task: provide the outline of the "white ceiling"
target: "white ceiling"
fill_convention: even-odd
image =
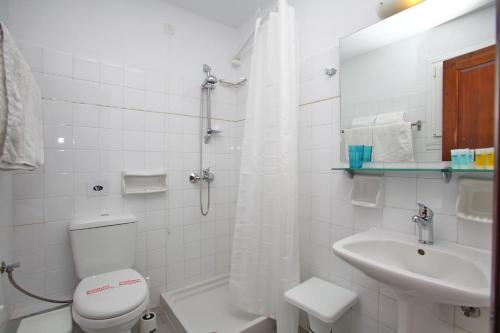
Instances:
[[[233,27],[238,27],[241,25],[254,14],[257,9],[259,4],[269,2],[268,0],[161,0],[163,1],[197,14],[214,20]]]

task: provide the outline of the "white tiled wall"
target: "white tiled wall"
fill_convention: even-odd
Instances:
[[[413,234],[417,231],[411,217],[416,213],[416,202],[422,202],[430,206],[435,212],[435,237],[454,242],[488,248],[490,240],[490,227],[457,220],[455,209],[457,190],[457,178],[446,184],[439,179],[439,174],[424,175],[393,173],[385,174],[385,203],[383,208],[373,209],[352,206],[349,197],[352,181],[341,172],[331,172],[330,167],[339,161],[339,142],[340,138],[339,121],[340,111],[338,85],[338,76],[332,80],[322,74],[320,63],[328,63],[337,61],[333,55],[338,49],[334,48],[304,60],[302,64],[302,87],[306,86],[308,91],[302,90],[302,105],[300,111],[299,150],[299,164],[301,243],[302,279],[312,276],[318,276],[357,292],[361,302],[340,322],[340,330],[353,333],[396,332],[397,324],[397,313],[395,295],[389,288],[368,277],[336,257],[331,250],[331,244],[344,237],[373,227]],[[488,325],[488,310],[483,308],[483,316],[478,319],[466,319],[458,308],[443,307],[440,314],[442,332],[457,332],[486,333]]]
[[[241,125],[237,122],[236,90],[220,87],[215,90],[213,104],[214,127],[224,130],[204,146],[204,167],[211,167],[216,176],[211,189],[211,209],[208,217],[202,217],[199,208],[199,187],[188,182],[188,174],[199,169],[200,85],[203,79],[202,63],[212,64],[215,75],[231,80],[236,74],[227,60],[234,49],[235,33],[232,29],[185,12],[156,0],[148,0],[137,6],[135,1],[86,2],[78,1],[68,4],[61,0],[52,0],[53,8],[26,0],[10,2],[10,13],[16,23],[10,26],[42,89],[43,98],[46,164],[36,172],[16,172],[13,176],[13,258],[22,262],[22,268],[15,273],[20,285],[36,293],[56,298],[70,298],[76,281],[66,224],[72,219],[107,213],[134,213],[140,218],[135,268],[145,275],[151,277],[153,304],[159,304],[159,293],[208,277],[228,272],[234,215],[238,158],[236,153],[241,137]],[[168,191],[162,194],[138,195],[121,195],[121,173],[123,169],[146,169],[163,168],[167,169]],[[32,300],[9,288],[11,317],[21,316],[47,306]],[[110,10],[121,12],[119,17],[101,15],[80,23],[77,38],[55,28],[74,28],[65,19],[79,20],[78,10],[92,13],[94,6],[111,15]],[[109,194],[102,197],[88,197],[87,192],[89,181],[109,183]],[[174,23],[175,35],[165,35],[163,26]],[[49,25],[38,24],[40,16],[53,18]],[[126,23],[130,30],[112,29]],[[36,9],[42,12],[30,20]],[[93,33],[96,26],[101,28],[98,35]],[[65,8],[67,17],[58,15]]]
[[[13,189],[12,185],[13,179],[12,172],[0,171],[0,261],[10,262],[12,258],[13,228]],[[7,294],[7,282],[4,278],[0,282],[0,333],[8,318],[7,313],[7,308],[9,304]]]

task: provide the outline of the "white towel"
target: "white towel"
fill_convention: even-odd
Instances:
[[[373,126],[368,126],[366,127],[360,127],[348,129],[344,130],[344,138],[346,157],[348,158],[349,154],[348,153],[348,149],[349,145],[360,145],[373,146]]]
[[[377,126],[373,126],[373,162],[414,162],[414,157],[412,131],[411,122],[401,122],[399,123]]]
[[[351,128],[364,127],[369,126],[373,126],[375,122],[376,118],[376,116],[364,116],[362,117],[356,117],[352,120],[351,127]]]
[[[23,58],[13,39],[4,24],[0,23],[0,99],[0,169],[14,170],[18,169],[31,170],[38,168],[43,164],[44,158],[43,149],[41,93],[29,66]]]
[[[382,125],[403,122],[405,117],[405,112],[404,111],[400,111],[398,112],[393,112],[378,114],[376,117],[374,124],[377,125]]]

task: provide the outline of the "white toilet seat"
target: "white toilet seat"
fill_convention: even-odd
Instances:
[[[125,269],[101,274],[85,278],[80,282],[75,291],[72,310],[73,318],[78,325],[86,332],[119,332],[126,331],[132,327],[139,319],[142,313],[146,308],[149,301],[146,282],[141,274],[132,269]]]
[[[141,315],[145,310],[149,301],[147,297],[142,304],[131,312],[122,315],[117,317],[104,319],[91,319],[83,317],[80,315],[73,309],[72,313],[74,321],[84,330],[90,330],[97,331],[109,329],[114,327],[127,326],[129,322],[133,321],[132,326],[137,322]]]

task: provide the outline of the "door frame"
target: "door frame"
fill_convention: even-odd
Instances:
[[[500,156],[499,152],[500,146],[500,117],[499,106],[500,84],[500,71],[498,65],[496,67],[496,83],[495,106],[495,117],[494,142],[496,151],[495,160],[496,169],[494,173],[494,191],[493,214],[492,245],[492,270],[491,313],[491,333],[500,332],[500,266],[498,262],[500,251],[500,205],[498,201],[500,198],[500,178],[498,174],[498,168],[500,165]],[[497,65],[500,64],[500,46],[500,0],[496,0],[496,18],[497,60]]]

